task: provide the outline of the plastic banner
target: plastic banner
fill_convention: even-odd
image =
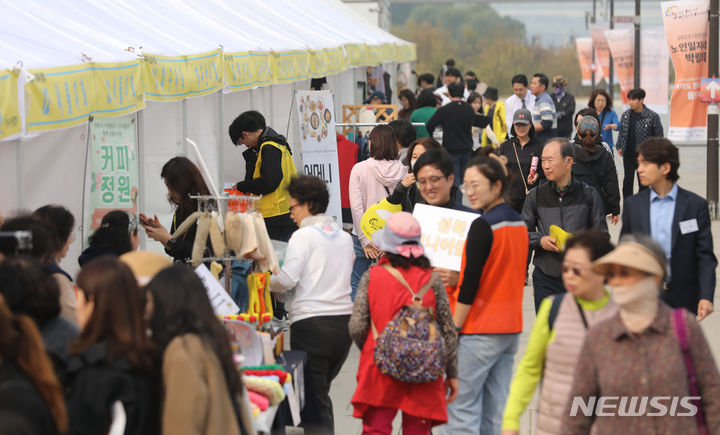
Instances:
[[[584,37],[580,38],[575,38],[576,46],[582,74],[582,79],[581,84],[584,86],[590,86],[592,81],[592,73],[595,69],[595,82],[596,84],[601,81],[603,76],[601,68],[597,68],[597,64],[593,64],[592,60],[593,54],[593,47],[592,38],[588,37]]]
[[[284,52],[277,52],[273,54],[273,70],[274,82],[279,83],[283,83],[295,81],[306,78],[310,76],[310,53],[307,51],[288,51]]]
[[[344,59],[342,49],[337,48],[335,49],[331,49],[312,51],[311,54],[310,75],[317,78],[320,77],[341,72],[344,68]]]
[[[675,83],[671,97],[670,114],[670,123],[668,139],[676,141],[706,140],[707,105],[700,101],[700,79],[706,76],[708,69],[707,63],[709,31],[708,11],[709,1],[671,1],[661,3],[662,12],[667,40],[675,71]]]
[[[100,226],[102,219],[107,212],[118,209],[125,210],[136,216],[138,212],[138,154],[136,144],[136,128],[134,119],[125,117],[123,118],[94,118],[90,124],[87,153],[88,168],[86,168],[83,231],[83,243],[86,248],[88,235]]]
[[[7,96],[7,98],[0,98],[0,139],[6,138],[21,133],[21,123],[17,96],[18,94],[17,74],[9,70],[0,70],[0,95]]]
[[[417,59],[416,50],[416,44],[404,44],[396,46],[396,62],[412,62]]]
[[[144,53],[143,64],[143,76],[147,99],[158,101],[175,101],[190,97],[206,95],[221,89],[223,85],[223,58],[221,49],[209,52],[186,56],[168,56]]]
[[[614,66],[614,71],[617,77],[620,86],[623,104],[627,105],[627,93],[633,88],[634,82],[634,28],[623,28],[621,29],[606,30],[604,33],[611,53]]]
[[[26,100],[26,119],[28,132],[73,126],[87,121],[90,115],[101,116],[115,116],[132,113],[145,107],[141,69],[140,64],[137,60],[121,63],[91,63],[64,67],[29,70],[34,78],[25,84]]]
[[[422,232],[421,243],[425,249],[425,254],[431,262],[432,266],[456,271],[460,271],[462,262],[462,256],[468,232],[472,222],[480,216],[479,214],[423,204],[416,204],[412,214],[420,224]]]
[[[594,48],[597,54],[597,58],[596,62],[602,70],[604,78],[610,78],[610,53],[607,40],[605,36],[605,32],[609,27],[609,23],[605,22],[606,23],[595,23],[590,25],[590,32]]]
[[[396,52],[396,45],[392,43],[386,43],[381,45],[380,49],[381,53],[381,62],[391,62],[395,61],[397,57]]]
[[[346,66],[354,67],[363,65],[368,64],[367,59],[368,59],[367,46],[366,44],[360,44],[345,44],[346,52],[346,57],[345,62]]]
[[[272,84],[272,79],[271,62],[272,54],[261,52],[248,52],[244,53],[232,53],[224,55],[225,79],[225,86],[232,90],[242,90]]]
[[[297,91],[295,97],[298,123],[304,174],[316,176],[326,181],[330,196],[330,200],[326,214],[335,218],[338,223],[342,223],[339,169],[338,165],[337,142],[335,131],[335,117],[333,95],[330,91]]]
[[[662,114],[668,113],[668,92],[669,70],[669,57],[664,30],[661,26],[660,28],[647,28],[641,30],[641,75],[640,80],[641,86],[646,92],[645,105],[655,112]]]

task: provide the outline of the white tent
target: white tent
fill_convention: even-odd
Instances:
[[[326,76],[335,97],[336,115],[344,104],[355,104],[355,81],[365,81],[365,66],[381,64],[394,76],[397,63],[415,60],[415,46],[369,24],[338,0],[240,0],[236,1],[142,0],[0,0],[0,175],[0,210],[3,214],[53,203],[68,207],[79,222],[82,216],[82,197],[89,116],[127,116],[137,120],[140,161],[140,211],[166,218],[172,214],[159,173],[163,164],[172,156],[189,153],[183,138],[191,137],[199,144],[217,185],[238,181],[244,176],[244,164],[239,150],[232,145],[227,134],[228,124],[241,112],[252,108],[265,114],[268,123],[281,133],[286,133],[294,90],[309,88],[309,78]],[[75,260],[81,248],[76,241],[63,265],[68,271],[76,270]],[[190,83],[190,72],[199,65],[211,73],[204,75],[205,83]],[[123,99],[123,83],[133,85],[133,95]],[[117,94],[112,74],[120,74],[120,98]],[[77,82],[81,84],[84,100],[78,97]],[[294,126],[290,125],[288,138],[295,138]],[[75,85],[75,102],[70,96]]]

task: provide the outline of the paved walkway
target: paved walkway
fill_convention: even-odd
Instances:
[[[355,376],[358,364],[359,350],[354,345],[342,370],[333,383],[331,392],[334,408],[336,433],[344,435],[360,434],[362,426],[360,420],[353,418],[350,400],[355,388]],[[679,185],[704,197],[706,189],[705,184],[706,163],[705,154],[705,148],[701,146],[684,146],[680,148],[681,157],[680,176]],[[515,360],[515,365],[522,356],[525,350],[531,329],[535,319],[534,306],[531,286],[526,286],[523,303],[524,330],[520,338],[520,345]],[[720,312],[716,312],[703,321],[701,325],[710,344],[716,361],[720,361],[720,334],[713,334],[720,329]],[[521,434],[534,434],[535,420],[537,416],[537,393],[521,420]],[[720,258],[720,220],[712,223],[712,230],[716,255]],[[619,226],[611,226],[610,231],[615,243],[619,234]],[[620,158],[616,158],[616,164],[620,172],[619,176],[622,182],[622,162]],[[394,423],[394,433],[400,433],[400,421],[397,417]],[[720,311],[718,293],[716,289],[715,308]],[[292,429],[287,433],[303,433],[297,429]]]

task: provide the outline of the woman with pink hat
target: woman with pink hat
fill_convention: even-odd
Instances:
[[[403,434],[429,434],[432,427],[447,422],[446,404],[453,401],[457,394],[457,338],[445,289],[440,279],[433,271],[420,243],[421,229],[416,219],[408,212],[397,212],[388,217],[386,227],[373,234],[372,241],[383,253],[376,266],[371,267],[361,278],[349,327],[351,337],[361,349],[361,353],[357,377],[357,387],[351,401],[354,408],[353,416],[363,419],[363,433],[390,434],[392,430],[392,421],[398,410],[403,412]],[[377,331],[382,333],[403,307],[411,304],[417,297],[423,308],[431,308],[444,346],[446,363],[445,374],[432,381],[421,383],[405,382],[383,373],[376,364]],[[431,292],[426,287],[432,282]]]

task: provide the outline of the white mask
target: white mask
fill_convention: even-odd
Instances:
[[[410,170],[413,170],[415,164],[418,159],[414,159],[410,161]]]

